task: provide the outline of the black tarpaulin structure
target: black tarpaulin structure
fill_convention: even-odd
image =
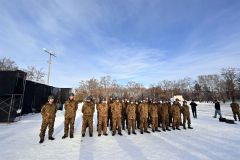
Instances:
[[[67,100],[68,96],[72,89],[70,88],[58,88],[39,83],[34,82],[32,81],[26,80],[26,73],[21,71],[0,71],[0,122],[13,122],[17,116],[21,117],[21,115],[34,112],[36,113],[41,111],[41,107],[46,103],[49,95],[53,95],[60,109],[63,103]]]

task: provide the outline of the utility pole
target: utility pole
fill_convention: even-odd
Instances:
[[[43,48],[44,51],[49,54],[48,68],[48,75],[47,84],[49,85],[50,76],[51,70],[52,56],[56,57],[57,56],[53,53],[55,52],[49,51],[45,48]]]

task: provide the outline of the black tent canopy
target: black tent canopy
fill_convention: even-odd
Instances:
[[[35,112],[40,112],[41,108],[46,101],[49,95],[54,95],[57,102],[60,106],[67,100],[68,96],[72,89],[70,88],[58,88],[39,83],[34,82],[32,81],[26,80],[26,73],[22,71],[16,70],[18,71],[0,71],[0,122],[13,122],[16,117],[20,115]]]

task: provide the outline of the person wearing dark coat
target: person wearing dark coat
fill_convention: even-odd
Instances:
[[[215,102],[215,113],[214,118],[217,118],[217,113],[220,117],[221,118],[222,118],[220,106],[220,104],[216,99]]]
[[[190,104],[193,116],[193,118],[197,118],[197,108],[196,110],[197,105],[194,101],[193,99],[192,102]]]

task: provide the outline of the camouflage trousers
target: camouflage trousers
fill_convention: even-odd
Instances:
[[[64,130],[64,135],[68,136],[69,132],[69,126],[70,128],[70,135],[73,135],[74,131],[74,129],[75,117],[65,117]]]
[[[169,116],[168,115],[164,115],[163,117],[162,115],[162,129],[168,129],[169,123]]]
[[[236,112],[235,110],[233,113],[234,120],[237,121],[237,115],[238,117],[239,122],[240,120],[240,112],[238,111]]]
[[[122,119],[122,128],[125,129],[125,125],[126,123],[126,128],[128,128],[128,122],[127,115],[126,114],[122,114],[121,121]]]
[[[130,133],[132,129],[132,132],[135,132],[136,124],[136,120],[134,119],[128,119],[128,130]]]
[[[157,130],[158,128],[158,117],[151,117],[151,126],[153,131]]]
[[[40,139],[44,139],[46,130],[48,126],[48,137],[52,137],[54,130],[54,125],[55,119],[51,119],[49,120],[42,120],[42,122],[39,137],[40,135]]]
[[[175,130],[175,128],[179,128],[180,126],[180,115],[178,116],[173,116],[173,122],[172,126]]]
[[[140,120],[140,130],[142,131],[144,131],[142,130],[147,131],[148,125],[148,118],[143,118],[143,116]]]
[[[82,134],[85,134],[86,132],[86,128],[89,127],[89,134],[93,134],[93,116],[91,116],[83,115],[82,128]]]
[[[107,133],[107,123],[108,117],[106,116],[99,116],[98,119],[98,134],[101,134],[102,130],[104,135],[105,134]]]
[[[191,114],[186,114],[188,115],[183,115],[183,126],[185,126],[187,120],[189,128],[191,124],[190,115]]]
[[[118,129],[118,133],[121,133],[121,117],[112,117],[112,126],[113,124],[112,128],[112,132],[115,134],[116,133],[116,129]]]

